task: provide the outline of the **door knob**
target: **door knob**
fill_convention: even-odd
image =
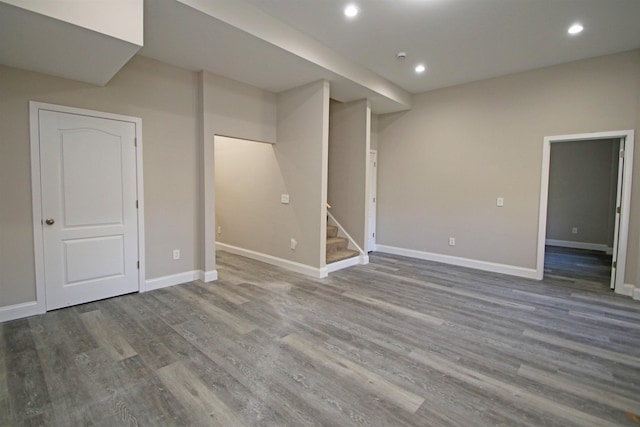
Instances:
[[[49,218],[45,220],[45,223],[48,225],[52,225],[56,222],[55,221],[53,218]]]

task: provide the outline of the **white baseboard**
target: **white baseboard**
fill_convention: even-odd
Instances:
[[[377,244],[377,251],[380,252],[404,256],[419,259],[443,263],[458,266],[471,268],[479,270],[503,274],[532,279],[539,280],[538,272],[534,269],[515,266],[489,262],[459,257],[426,252],[389,246],[385,245]]]
[[[217,280],[217,272],[216,270],[205,272],[201,270],[194,270],[186,272],[170,275],[146,280],[145,285],[145,289],[141,289],[140,292],[145,292],[172,286],[179,284],[191,282],[195,280],[200,280],[206,282]]]
[[[369,264],[369,255],[367,254],[360,254],[359,258],[360,264],[361,265],[365,265]]]
[[[640,287],[635,287],[633,291],[632,299],[633,298],[635,300],[640,300]]]
[[[46,309],[45,310],[44,304],[39,304],[35,301],[23,303],[3,307],[0,307],[0,322],[4,322],[18,319],[31,316],[45,313]]]
[[[588,243],[558,240],[550,239],[545,239],[545,244],[547,245],[578,249],[590,250],[604,252],[608,254],[612,254],[613,248],[603,244]]]
[[[202,277],[199,279],[206,283],[211,282],[218,280],[218,275],[217,270],[212,270],[210,271],[205,271],[207,272],[200,271],[201,274],[202,272]]]
[[[622,287],[621,289],[615,289],[615,292],[621,295],[632,297],[634,293],[635,289],[635,285],[631,284],[627,284],[625,283]]]
[[[196,280],[201,280],[205,282],[211,282],[217,280],[218,276],[217,271],[215,270],[205,272],[200,270],[186,272],[167,276],[146,280],[144,286],[140,286],[140,292],[144,292],[171,286],[183,283],[187,283]],[[36,301],[12,305],[4,307],[0,307],[0,323],[27,317],[35,315],[44,314],[46,310],[44,302],[40,304]]]
[[[361,264],[360,256],[354,256],[354,257],[346,259],[331,263],[326,266],[328,273],[332,273],[349,267]]]
[[[216,242],[216,249],[239,255],[292,271],[316,278],[325,278],[328,274],[327,268],[317,268],[265,254],[246,249],[241,248],[222,243]]]

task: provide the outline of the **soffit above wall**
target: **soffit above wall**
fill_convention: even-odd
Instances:
[[[320,80],[331,81],[331,97],[344,102],[366,98],[371,100],[373,108],[378,112],[390,112],[404,110],[410,107],[411,95],[377,75],[337,54],[309,37],[274,19],[255,8],[238,0],[193,1],[189,0],[156,0],[145,2],[145,45],[140,54],[163,62],[196,71],[204,70],[276,93]]]
[[[105,85],[139,50],[140,46],[81,27],[74,25],[5,3],[0,1],[0,64],[98,85]]]

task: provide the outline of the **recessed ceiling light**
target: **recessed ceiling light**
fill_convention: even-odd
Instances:
[[[421,74],[419,73],[423,73],[426,69],[426,66],[422,64],[420,64],[415,67],[415,72]]]
[[[347,17],[352,18],[356,16],[359,12],[359,10],[356,5],[350,4],[344,9],[344,13]]]
[[[577,23],[573,25],[568,29],[568,33],[572,35],[578,34],[583,31],[584,27],[581,24]]]

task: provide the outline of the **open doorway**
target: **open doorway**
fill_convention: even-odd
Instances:
[[[629,215],[631,176],[633,153],[633,131],[622,131],[549,137],[544,139],[541,191],[537,273],[541,280],[546,272],[553,269],[571,277],[607,281],[616,292],[625,293],[624,279]]]
[[[265,254],[272,254],[279,249],[281,253],[289,248],[276,248],[276,230],[284,227],[286,222],[291,219],[291,210],[287,203],[281,202],[280,195],[288,195],[275,152],[271,143],[262,142],[216,135],[214,139],[215,165],[215,225],[216,246],[220,249],[232,252],[244,251]]]
[[[613,139],[569,141],[551,144],[545,258],[545,275],[553,275],[609,284],[611,276],[611,269],[616,211],[620,139]]]

